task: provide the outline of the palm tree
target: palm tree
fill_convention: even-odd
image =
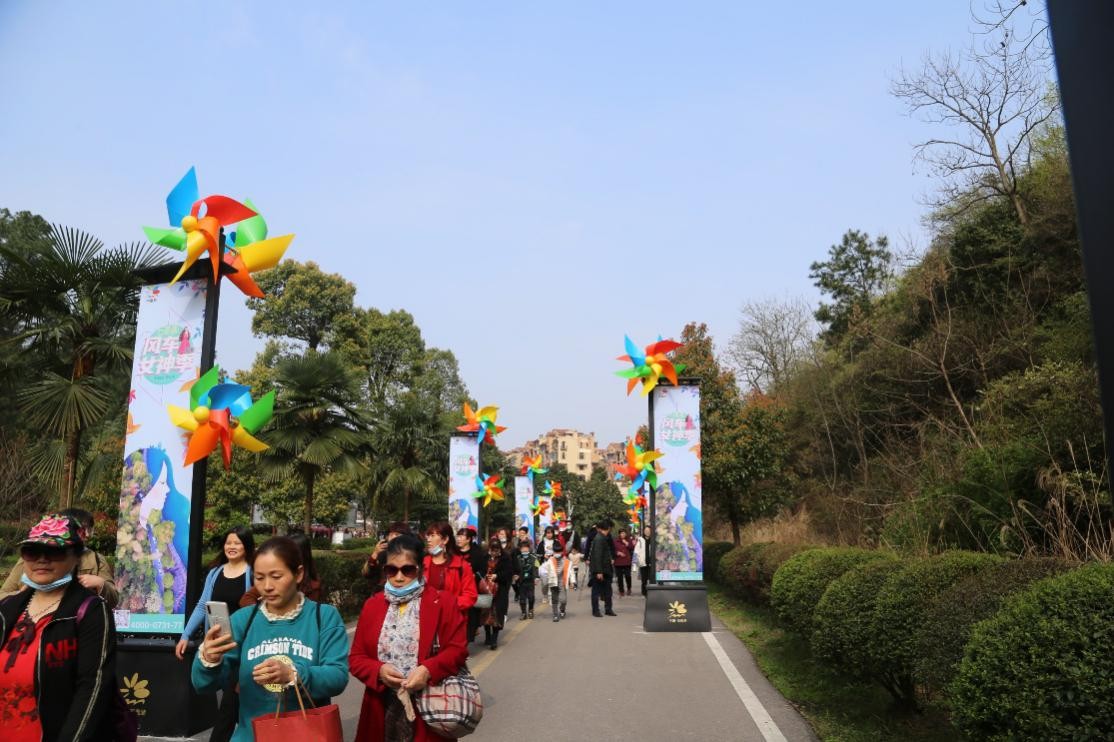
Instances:
[[[260,460],[264,474],[270,481],[280,481],[292,475],[299,476],[304,487],[303,531],[310,536],[313,519],[314,484],[319,476],[329,471],[355,473],[360,469],[359,454],[366,441],[364,416],[358,408],[358,393],[353,373],[340,356],[333,352],[319,353],[311,350],[300,356],[289,357],[279,361],[274,370],[274,382],[278,392],[273,420],[263,437],[270,446]]]
[[[127,371],[132,357],[140,280],[134,271],[164,263],[163,251],[141,242],[107,249],[100,240],[79,230],[54,226],[51,231],[49,248],[30,250],[7,244],[0,246],[0,311],[4,316],[6,357],[16,354],[20,359],[24,376],[16,398],[23,420],[40,441],[34,452],[35,475],[58,487],[61,507],[73,505],[83,435],[126,398]]]
[[[440,412],[430,399],[407,391],[385,410],[372,430],[371,443],[373,452],[372,465],[372,487],[376,504],[381,504],[385,498],[401,496],[403,507],[403,520],[409,521],[411,497],[431,498],[440,494],[442,481],[447,476],[437,444],[444,436],[440,435]]]

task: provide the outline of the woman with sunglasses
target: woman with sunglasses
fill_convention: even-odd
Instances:
[[[61,742],[116,739],[108,710],[115,690],[115,631],[105,599],[82,586],[76,578],[84,545],[76,521],[58,514],[46,515],[20,544],[22,583],[27,588],[0,602],[0,714],[5,742]]]
[[[349,656],[350,672],[366,685],[355,742],[369,742],[381,740],[410,740],[424,742],[447,739],[430,730],[415,712],[413,722],[407,719],[406,707],[412,697],[430,684],[435,684],[460,671],[468,657],[464,619],[454,596],[426,585],[422,568],[424,552],[422,541],[415,537],[403,534],[390,541],[383,570],[386,580],[383,592],[374,595],[366,601],[358,621]]]

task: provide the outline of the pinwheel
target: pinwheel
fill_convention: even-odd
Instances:
[[[144,232],[152,243],[180,251],[185,250],[186,258],[171,283],[175,283],[204,252],[208,251],[212,263],[214,281],[219,279],[221,260],[233,270],[226,272],[232,282],[247,295],[261,298],[263,293],[251,278],[250,273],[272,267],[278,263],[294,236],[290,235],[266,239],[267,225],[248,199],[244,204],[221,194],[200,198],[195,169],[191,168],[168,195],[166,201],[171,229],[144,227]],[[231,236],[226,245],[233,249],[221,256],[220,237],[221,228],[239,223],[238,231]]]
[[[552,517],[553,525],[559,529],[560,529],[567,517],[565,512],[562,510],[554,510]]]
[[[253,436],[272,417],[275,395],[273,391],[253,403],[249,387],[233,383],[220,383],[220,369],[215,366],[197,380],[190,390],[190,410],[171,405],[167,406],[171,421],[177,426],[191,432],[184,462],[186,466],[205,458],[220,444],[225,468],[229,469],[231,461],[231,448],[233,444],[253,452],[264,451],[269,447]]]
[[[675,364],[668,358],[668,354],[682,347],[682,344],[671,340],[660,340],[647,346],[641,353],[628,336],[624,336],[627,355],[619,356],[617,360],[631,362],[632,368],[615,372],[618,376],[628,379],[627,394],[641,381],[642,385],[642,396],[646,395],[656,386],[663,375],[674,385],[678,384],[677,374],[685,369],[685,364]]]
[[[504,484],[504,480],[494,475],[485,477],[481,476],[477,476],[475,480],[476,486],[476,492],[474,496],[478,499],[483,498],[482,506],[486,508],[490,504],[492,500],[503,501],[505,497],[503,489]]]
[[[631,524],[637,527],[640,521],[639,513],[638,509],[632,507],[627,511]]]
[[[637,495],[643,484],[647,483],[653,488],[657,487],[657,473],[654,462],[663,456],[661,452],[656,450],[647,452],[632,442],[628,440],[626,451],[627,461],[626,465],[616,465],[616,478],[627,478],[632,482],[628,490],[628,495]]]
[[[562,484],[560,481],[554,482],[547,480],[543,489],[543,494],[552,497],[558,497],[562,496]]]
[[[535,474],[545,474],[549,470],[541,467],[542,460],[542,456],[539,454],[533,457],[525,457],[523,461],[523,465],[521,469],[521,474],[528,477],[531,483],[533,483]]]
[[[532,506],[531,510],[534,516],[543,517],[550,506],[550,500],[540,500]]]
[[[493,406],[483,407],[474,412],[469,404],[465,402],[463,411],[467,424],[458,427],[457,429],[464,432],[478,432],[481,443],[485,442],[492,446],[495,442],[494,436],[504,431],[505,427],[496,425],[496,418],[499,407]]]

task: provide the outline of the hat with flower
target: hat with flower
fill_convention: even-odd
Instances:
[[[78,532],[79,527],[76,521],[64,515],[56,513],[46,515],[35,525],[31,529],[26,539],[21,542],[20,546],[37,545],[60,549],[71,548],[79,552],[84,549],[84,544]]]

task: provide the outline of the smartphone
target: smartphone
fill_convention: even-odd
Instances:
[[[206,613],[208,617],[210,626],[215,624],[221,627],[221,633],[231,636],[232,634],[229,611],[227,604],[221,601],[210,601],[206,603]]]

